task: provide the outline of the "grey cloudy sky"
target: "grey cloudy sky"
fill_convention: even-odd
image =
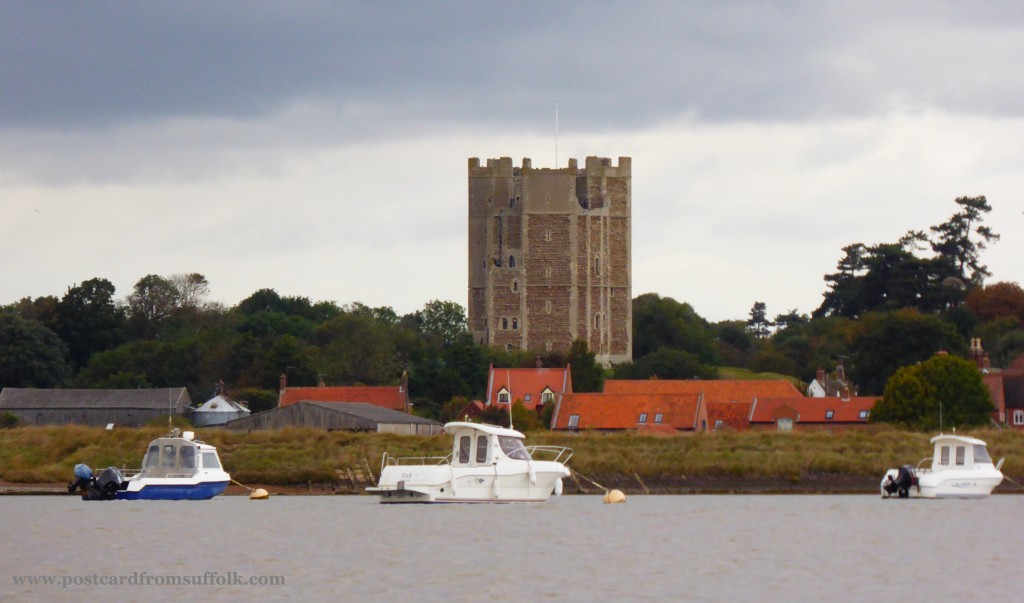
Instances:
[[[816,308],[844,244],[893,242],[909,229],[926,229],[952,215],[956,196],[986,195],[994,208],[987,221],[1003,238],[983,255],[996,280],[1024,282],[1024,198],[1024,4],[1005,2],[218,2],[0,2],[0,305],[28,296],[62,295],[67,287],[96,276],[110,279],[123,298],[145,274],[203,273],[211,282],[211,300],[233,305],[262,287],[319,300],[391,306],[405,314],[436,298],[466,302],[466,158],[531,157],[535,167],[555,167],[555,102],[559,106],[557,163],[590,155],[633,158],[633,294],[653,292],[691,303],[708,320],[745,318],[754,301],[766,301],[770,314]]]

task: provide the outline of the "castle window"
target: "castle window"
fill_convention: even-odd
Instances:
[[[553,343],[549,341],[548,340],[545,344],[545,350],[549,352],[553,350]],[[1024,423],[1024,419],[1022,419],[1022,423]],[[1024,417],[1024,415],[1021,416]]]
[[[600,256],[596,256],[595,259],[594,270],[596,275],[600,276],[601,274],[601,260]]]
[[[517,331],[518,327],[518,320],[515,316],[512,319],[512,329]]]
[[[510,352],[513,351],[513,347],[511,343],[507,344],[506,345],[506,351]]]
[[[514,256],[509,256],[509,260],[508,265],[510,268],[514,268],[516,265],[516,261]]]
[[[508,319],[503,317],[501,320],[502,326],[502,330],[507,330],[508,328]]]
[[[545,303],[545,313],[550,314],[552,313],[553,307],[551,300],[546,300]]]
[[[544,240],[548,242],[552,241],[553,235],[552,230],[548,229],[546,229],[544,235]]]
[[[553,271],[551,267],[550,266],[546,266],[544,270],[545,277],[547,278],[551,278],[553,273]]]
[[[601,315],[599,314],[595,314],[595,329],[600,330],[601,328]]]
[[[513,292],[517,292],[518,290],[518,282],[517,280],[513,280],[512,283],[512,290]]]

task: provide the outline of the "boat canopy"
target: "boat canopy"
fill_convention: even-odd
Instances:
[[[525,439],[525,435],[516,430],[488,424],[467,422],[451,422],[444,425],[444,431],[449,434],[453,434],[462,429],[470,429],[479,431],[488,434],[521,439]]]
[[[199,468],[200,446],[196,442],[182,438],[158,438],[150,443],[143,461],[142,471],[148,477],[178,477],[194,475]]]

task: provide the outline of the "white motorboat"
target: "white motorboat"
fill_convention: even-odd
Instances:
[[[917,498],[986,498],[1003,481],[1003,475],[1000,471],[1004,458],[994,465],[987,451],[986,443],[980,439],[959,435],[941,434],[930,439],[934,446],[933,456],[924,458],[915,466],[910,465],[889,469],[883,477],[880,487],[882,497]],[[931,467],[922,467],[930,459]]]
[[[483,503],[546,502],[552,494],[561,495],[563,479],[571,474],[565,464],[573,454],[570,448],[551,446],[524,446],[524,434],[512,429],[491,425],[466,422],[452,422],[445,425],[444,431],[453,436],[452,453],[444,457],[392,457],[384,453],[378,485],[366,490],[378,495],[381,503]],[[551,457],[547,461],[535,457],[541,455]]]
[[[194,439],[194,433],[188,430],[182,434],[175,428],[168,436],[155,439],[149,444],[141,470],[125,475],[115,467],[106,468],[93,475],[92,470],[81,464],[75,466],[76,481],[69,485],[69,492],[80,490],[84,500],[203,500],[212,498],[225,490],[231,478],[222,467],[215,447]]]

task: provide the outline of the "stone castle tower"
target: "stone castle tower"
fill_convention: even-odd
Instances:
[[[587,157],[584,169],[578,169],[577,159],[570,159],[567,168],[532,168],[531,159],[523,158],[522,167],[514,167],[511,158],[489,159],[484,167],[476,157],[468,160],[468,248],[469,330],[477,343],[509,349],[567,352],[575,339],[583,339],[604,365],[632,360],[631,263],[631,158],[621,156],[616,167],[609,158]]]

